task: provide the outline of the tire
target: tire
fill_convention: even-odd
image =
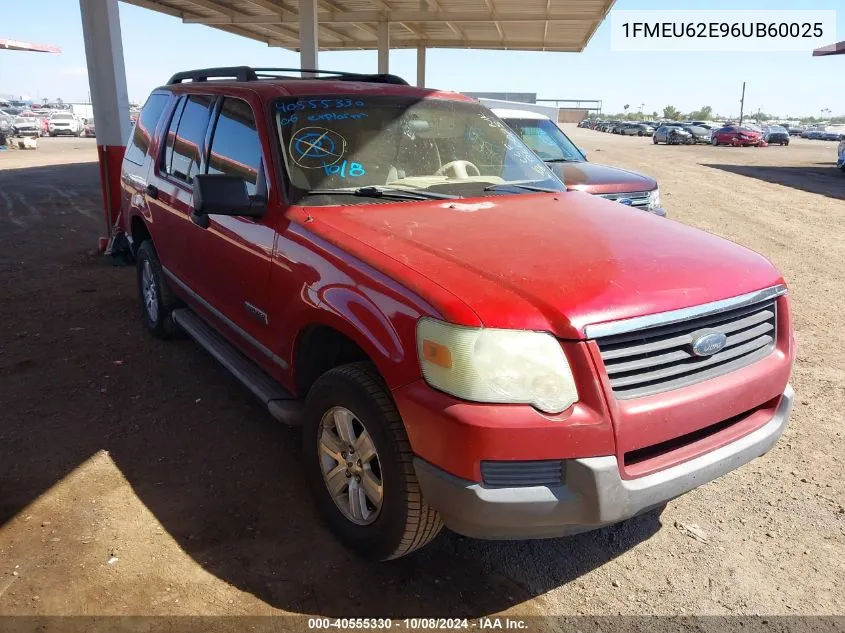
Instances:
[[[172,339],[180,332],[173,320],[172,315],[173,310],[181,305],[166,283],[160,262],[155,249],[151,240],[145,240],[138,248],[136,258],[136,276],[141,307],[141,313],[143,321],[149,332],[157,338],[164,340]],[[151,295],[145,294],[148,289]]]
[[[711,142],[712,146],[717,147],[719,146],[719,142],[717,138],[713,137],[711,140]]]
[[[657,145],[658,143],[658,142],[657,138],[653,137],[653,144]]]
[[[421,493],[412,462],[413,456],[407,435],[398,411],[380,376],[370,363],[352,363],[335,368],[321,376],[312,387],[306,399],[303,432],[303,445],[306,476],[318,510],[334,535],[347,546],[368,558],[383,561],[398,558],[424,546],[437,536],[443,525],[439,514],[427,504]],[[337,451],[321,451],[323,434],[328,434],[328,445],[350,446],[331,425],[337,424],[337,414],[356,432],[359,441],[366,433],[376,456],[362,467],[362,460],[357,461],[358,475],[349,476],[350,468],[355,469],[355,462],[348,462],[350,452],[343,452],[336,459]],[[369,516],[354,518],[348,516],[350,484],[367,477],[380,476],[382,494],[380,507],[376,508],[366,493],[360,493]],[[331,495],[323,468],[338,473],[338,501]]]

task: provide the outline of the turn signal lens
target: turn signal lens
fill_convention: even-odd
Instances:
[[[448,369],[452,367],[452,356],[449,348],[434,341],[426,339],[422,341],[423,359],[435,365]]]

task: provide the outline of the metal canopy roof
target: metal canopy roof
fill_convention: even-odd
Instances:
[[[320,50],[376,49],[378,45],[377,23],[390,22],[390,48],[471,48],[578,52],[583,49],[616,0],[318,0],[319,40]],[[275,46],[299,50],[298,2],[294,0],[122,0],[128,3],[177,17],[188,23],[204,24]]]
[[[19,51],[58,53],[62,52],[60,48],[52,45],[38,44],[8,39],[0,39],[0,49]]]

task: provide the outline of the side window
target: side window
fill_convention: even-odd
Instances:
[[[176,137],[176,133],[181,117],[185,105],[186,97],[182,96],[173,112],[166,139],[164,159],[162,165],[162,170],[168,174],[172,163],[173,149]]]
[[[125,159],[137,165],[143,165],[148,150],[156,127],[170,96],[163,94],[152,94],[148,99],[143,108],[141,114],[132,131],[125,153]]]
[[[519,135],[525,144],[543,159],[550,159],[559,156],[561,152],[560,148],[546,130],[542,129],[539,125],[533,125],[529,124],[518,126],[518,131]]]
[[[178,123],[175,136],[171,139],[170,132],[168,136],[168,143],[165,155],[165,162],[169,155],[170,161],[163,164],[164,171],[176,179],[191,183],[194,177],[200,170],[204,139],[211,113],[211,107],[214,101],[213,97],[204,95],[190,95],[185,101]]]
[[[256,195],[263,192],[258,190],[262,179],[262,152],[254,114],[249,104],[239,99],[225,97],[214,132],[210,150],[208,174],[225,174],[239,177],[245,181],[249,195]]]

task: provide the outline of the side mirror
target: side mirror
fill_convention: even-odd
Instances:
[[[194,210],[191,216],[192,221],[203,228],[208,226],[208,215],[213,214],[219,215],[253,217],[257,218],[263,216],[266,209],[266,201],[262,199],[252,198],[248,194],[245,182],[240,177],[221,174],[199,174],[194,176],[193,183],[193,206]]]

